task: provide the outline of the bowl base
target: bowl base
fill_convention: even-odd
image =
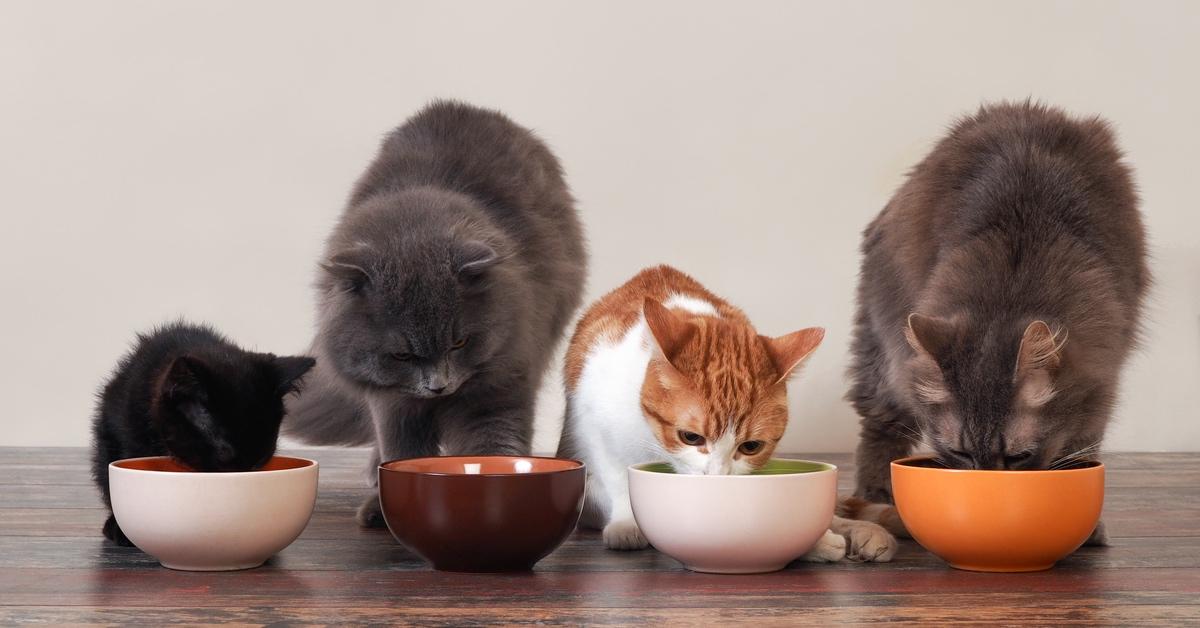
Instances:
[[[977,572],[1004,573],[1014,573],[1044,571],[1053,568],[1056,563],[1028,565],[1008,565],[1004,566],[996,565],[974,565],[962,563],[949,563],[951,567],[961,570]]]
[[[265,563],[265,559],[254,562],[226,565],[189,565],[173,563],[159,562],[164,567],[172,570],[183,571],[230,571],[251,569],[259,567]]]
[[[533,564],[480,565],[481,566],[457,564],[444,564],[432,563],[431,565],[435,570],[439,571],[455,573],[494,573],[527,572],[532,571]]]
[[[783,563],[776,565],[727,567],[696,565],[684,564],[684,567],[694,572],[724,574],[752,574],[774,572],[784,569],[788,563]]]

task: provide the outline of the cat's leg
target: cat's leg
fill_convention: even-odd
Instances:
[[[475,400],[475,408],[468,407],[470,403],[455,402],[440,410],[437,417],[442,447],[447,455],[512,455],[523,456],[531,454],[534,404],[531,397],[521,395],[515,399]]]
[[[870,522],[880,525],[886,530],[897,537],[911,538],[894,505],[870,502],[858,497],[846,496],[838,499],[836,514],[841,518]]]
[[[894,556],[899,546],[896,538],[881,526],[872,522],[847,519],[835,516],[831,524],[831,531],[846,538],[846,559],[855,562],[889,562]]]
[[[437,435],[434,424],[429,416],[418,411],[414,412],[413,405],[407,405],[405,398],[393,396],[372,396],[367,401],[376,435],[376,447],[372,453],[371,466],[368,471],[368,481],[371,486],[377,486],[378,476],[377,468],[381,461],[438,455]],[[382,528],[386,526],[377,490],[362,503],[356,514],[356,519],[360,526],[366,528]]]
[[[889,504],[893,502],[890,473],[890,463],[911,453],[918,428],[914,417],[896,404],[876,399],[860,400],[856,397],[854,405],[862,418],[859,444],[854,457],[857,469],[855,495],[870,502]]]
[[[104,536],[119,546],[132,546],[134,545],[126,536],[120,528],[116,520],[114,515],[110,513],[103,526],[103,530]]]
[[[610,459],[598,465],[598,470],[602,475],[602,483],[610,505],[610,515],[602,531],[606,548],[617,550],[640,550],[649,546],[649,542],[640,531],[633,514],[628,488],[627,469],[618,462]]]
[[[852,382],[846,397],[860,416],[860,438],[855,459],[857,466],[855,495],[872,502],[892,503],[890,475],[890,461],[908,455],[919,436],[915,418],[898,404],[889,390],[886,374],[889,370],[889,359],[882,342],[876,333],[860,299],[852,343],[852,362],[848,374]]]
[[[579,527],[599,530],[603,528],[608,519],[609,504],[602,477],[594,472],[593,465],[587,462],[593,458],[585,442],[581,442],[577,433],[579,421],[573,414],[575,405],[571,395],[567,394],[562,430],[556,454],[558,458],[582,460],[587,468],[585,501],[579,521]]]

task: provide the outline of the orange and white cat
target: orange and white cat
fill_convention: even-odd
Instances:
[[[628,493],[627,466],[642,462],[665,459],[681,474],[745,474],[769,461],[788,424],[787,379],[821,343],[825,330],[816,326],[773,338],[758,334],[744,313],[675,268],[660,266],[643,271],[593,304],[578,323],[567,354],[565,376],[567,407],[558,455],[584,460],[590,474],[582,525],[602,529],[605,543],[611,549],[641,549],[648,545],[634,521]],[[895,539],[876,524],[835,518],[833,528],[805,558],[817,561],[836,561],[848,555],[857,560],[890,560],[895,550]]]

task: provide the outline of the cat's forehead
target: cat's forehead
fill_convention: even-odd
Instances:
[[[769,358],[758,336],[751,327],[725,321],[710,320],[703,322],[677,360],[679,369],[703,399],[708,413],[719,420],[740,420],[753,414],[757,406],[772,395],[776,377]]]

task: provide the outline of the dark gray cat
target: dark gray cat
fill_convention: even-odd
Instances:
[[[865,232],[849,398],[862,418],[856,496],[874,502],[891,502],[889,461],[909,454],[915,441],[925,438],[948,467],[983,469],[1042,469],[1062,466],[1096,454],[1114,405],[1121,368],[1134,345],[1148,282],[1144,233],[1131,174],[1106,123],[1098,118],[1074,119],[1053,108],[1026,103],[988,106],[956,125],[922,162]]]
[[[315,444],[375,444],[371,475],[379,460],[443,454],[529,454],[536,393],[553,350],[581,298],[586,269],[586,253],[580,224],[558,160],[536,136],[499,113],[453,102],[435,102],[388,135],[377,157],[354,188],[349,204],[329,239],[318,276],[318,329],[313,348],[321,366],[309,377],[305,395],[290,399],[285,431]],[[359,511],[359,523],[370,528],[384,525],[374,496]]]

